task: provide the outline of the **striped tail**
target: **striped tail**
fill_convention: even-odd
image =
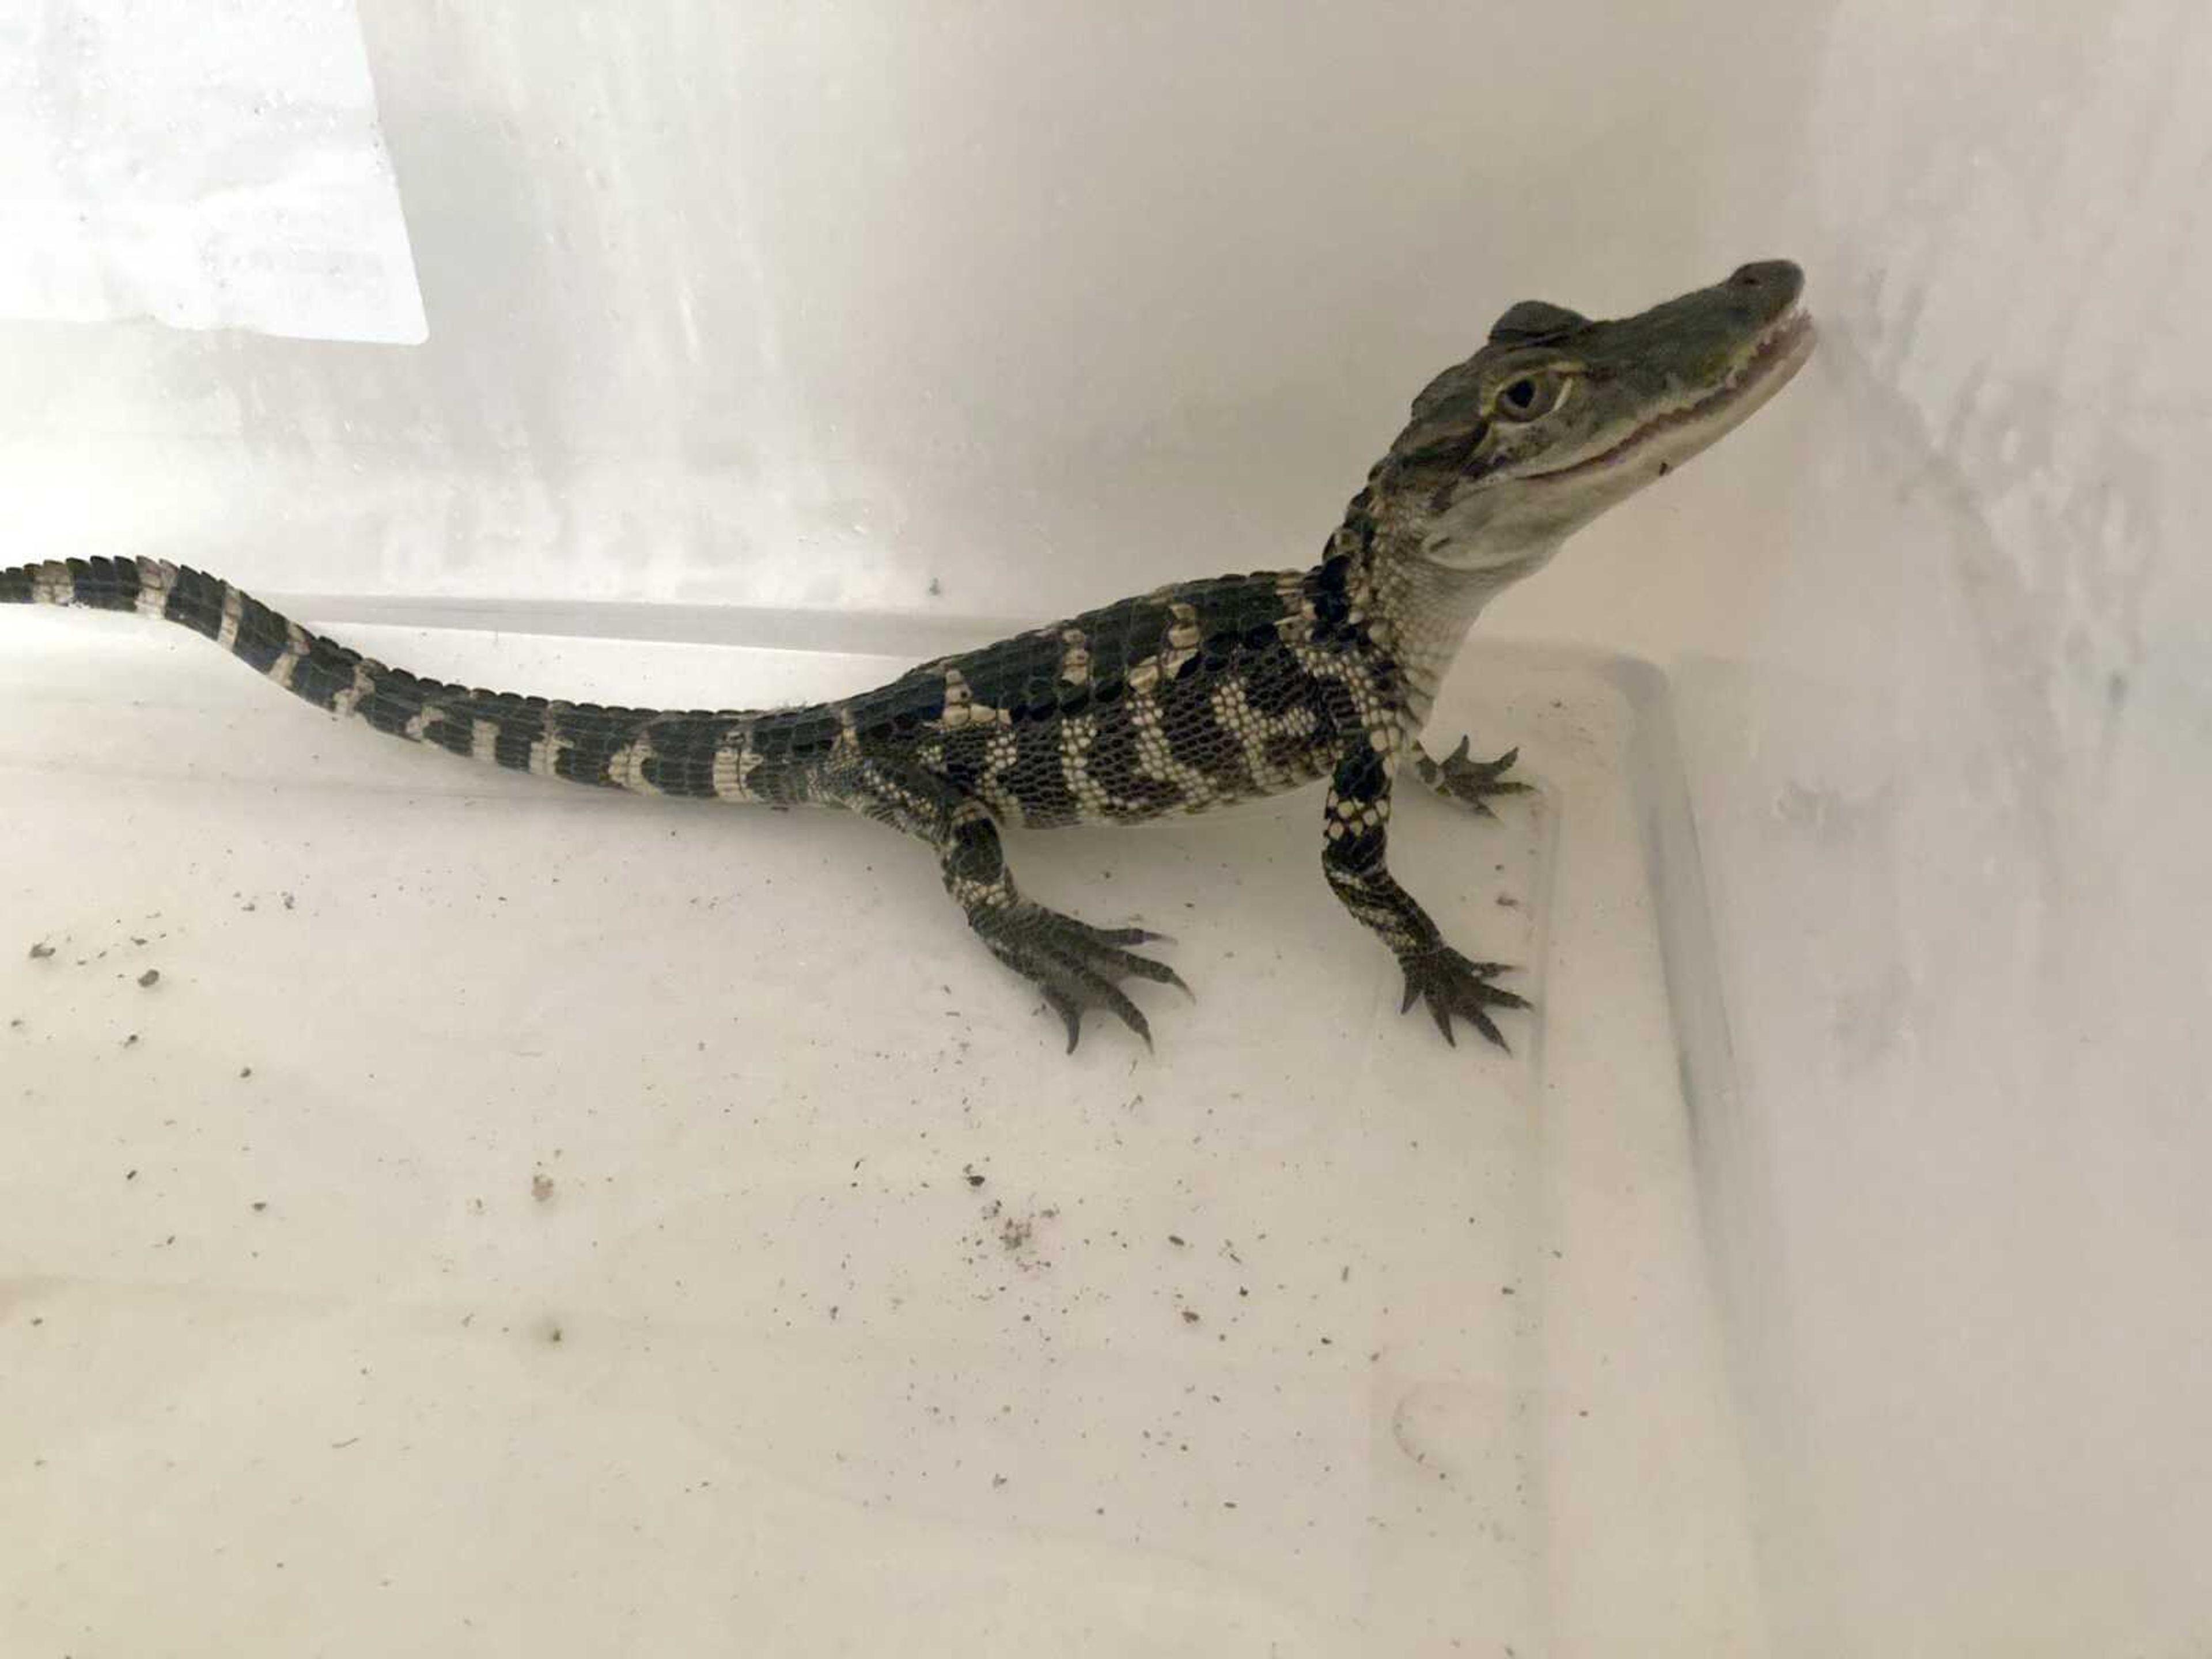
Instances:
[[[318,708],[398,737],[511,769],[644,793],[780,805],[813,798],[806,762],[839,721],[826,706],[776,711],[658,711],[569,703],[436,683],[389,667],[303,628],[219,578],[160,561],[94,558],[0,568],[0,604],[43,604],[137,613],[179,623],[209,638],[263,676]]]

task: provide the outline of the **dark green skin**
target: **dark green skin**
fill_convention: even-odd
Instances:
[[[1084,1011],[1103,1007],[1151,1042],[1147,1020],[1122,988],[1131,979],[1182,986],[1174,970],[1133,948],[1158,938],[1138,928],[1098,929],[1028,900],[1014,884],[999,828],[1135,822],[1328,781],[1322,863],[1332,891],[1397,957],[1409,1006],[1422,1000],[1449,1041],[1455,1016],[1503,1048],[1493,1011],[1528,1006],[1493,981],[1504,967],[1462,957],[1391,874],[1386,860],[1393,781],[1403,764],[1433,791],[1474,809],[1524,787],[1501,775],[1510,761],[1432,760],[1418,741],[1437,688],[1482,602],[1548,558],[1563,536],[1720,436],[1787,378],[1808,343],[1776,340],[1802,284],[1794,265],[1762,264],[1629,319],[1599,323],[1540,301],[1510,308],[1480,352],[1431,381],[1311,568],[1212,578],[1179,585],[912,669],[888,684],[841,701],[769,711],[656,711],[571,704],[426,681],[307,631],[219,579],[153,560],[71,560],[0,570],[0,600],[154,613],[202,634],[314,707],[465,757],[596,786],[699,799],[848,807],[930,843],[947,887],[988,949],[1036,986],[1076,1046]]]

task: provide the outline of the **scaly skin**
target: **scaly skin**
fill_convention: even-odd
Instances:
[[[1387,867],[1393,781],[1408,760],[1423,784],[1473,810],[1525,787],[1500,775],[1511,761],[1433,760],[1418,742],[1437,688],[1483,602],[1544,562],[1573,529],[1717,439],[1786,381],[1810,348],[1795,267],[1771,264],[1620,322],[1599,324],[1537,301],[1512,307],[1477,355],[1432,382],[1313,568],[1183,582],[911,670],[886,685],[837,702],[767,711],[653,711],[567,703],[426,681],[307,631],[220,579],[149,558],[58,561],[0,570],[0,600],[134,611],[190,627],[317,708],[483,763],[637,793],[731,802],[843,806],[899,829],[936,849],[945,884],[991,953],[1036,985],[1076,1045],[1085,1010],[1109,1011],[1151,1042],[1148,1022],[1123,985],[1182,982],[1170,969],[1132,948],[1158,938],[1138,928],[1097,929],[1023,896],[1004,858],[999,826],[1127,823],[1280,793],[1327,779],[1322,862],[1331,890],[1400,961],[1407,1008],[1422,1000],[1449,1041],[1456,1017],[1504,1047],[1492,1011],[1528,1006],[1492,981],[1505,969],[1457,952]]]

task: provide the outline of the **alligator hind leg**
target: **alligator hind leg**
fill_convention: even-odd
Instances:
[[[1189,989],[1173,969],[1127,948],[1164,938],[1139,927],[1099,928],[1021,896],[1005,858],[997,824],[985,804],[930,773],[863,759],[839,782],[838,797],[854,809],[931,842],[938,849],[945,890],[963,908],[970,927],[999,960],[1035,984],[1066,1027],[1068,1052],[1078,1045],[1083,1012],[1094,1008],[1111,1012],[1152,1045],[1148,1020],[1120,984],[1133,978]]]

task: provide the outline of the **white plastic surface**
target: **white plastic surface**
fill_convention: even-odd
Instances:
[[[1014,836],[1024,884],[1098,920],[1168,927],[1199,1004],[1150,995],[1158,1055],[1096,1018],[1071,1059],[1048,1013],[970,940],[925,850],[854,818],[639,802],[497,773],[329,722],[174,629],[16,614],[0,671],[0,915],[7,915],[0,1200],[13,1237],[0,1514],[42,1517],[0,1567],[6,1650],[423,1652],[840,1651],[1103,1653],[1755,1652],[1747,1519],[1708,1295],[1653,882],[1696,898],[1680,842],[1653,833],[1670,750],[1655,678],[1575,653],[1501,653],[1439,719],[1517,732],[1540,793],[1491,823],[1413,800],[1395,821],[1395,864],[1467,950],[1522,962],[1540,1014],[1510,1018],[1511,1057],[1397,1015],[1395,971],[1326,891],[1312,798],[1162,828]],[[897,657],[362,627],[362,647],[443,676],[678,705],[821,695],[880,678]]]
[[[148,316],[176,327],[243,329],[302,338],[419,343],[427,329],[392,165],[382,141],[358,22],[349,0],[299,0],[283,6],[166,6],[124,0],[65,0],[0,15],[0,317],[87,321]]]

